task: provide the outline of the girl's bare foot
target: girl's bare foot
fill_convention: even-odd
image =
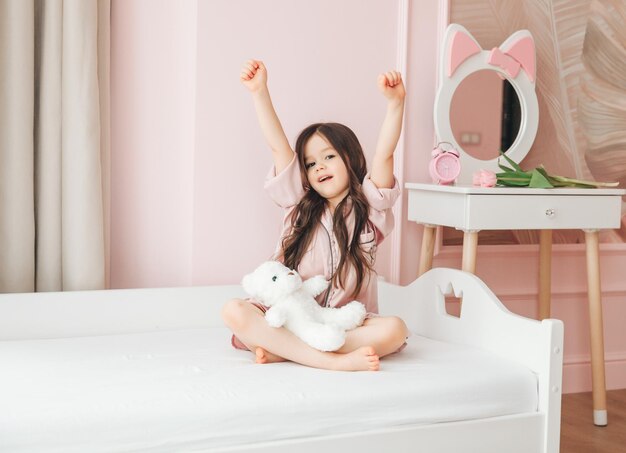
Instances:
[[[346,354],[336,354],[336,368],[334,369],[345,371],[378,371],[380,367],[380,360],[373,347],[369,346],[364,346]]]
[[[281,362],[287,361],[283,358],[275,355],[267,351],[260,347],[256,347],[255,352],[256,360],[255,358],[256,363],[261,364]]]

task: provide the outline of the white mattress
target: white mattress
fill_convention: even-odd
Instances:
[[[381,371],[352,373],[317,370],[290,363],[255,365],[250,353],[231,349],[230,334],[224,328],[62,339],[0,342],[0,451],[116,452],[127,451],[142,452],[179,451],[316,435],[360,431],[399,425],[436,423],[490,417],[537,410],[537,379],[530,370],[489,354],[466,347],[438,342],[414,335],[403,352],[383,359]]]

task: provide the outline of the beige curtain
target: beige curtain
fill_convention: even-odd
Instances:
[[[98,289],[106,287],[108,275],[109,85],[110,0],[0,0],[0,292],[17,292]]]

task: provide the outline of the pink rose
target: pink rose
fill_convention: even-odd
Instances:
[[[497,182],[497,177],[495,173],[491,171],[487,170],[481,170],[473,173],[473,185],[483,187],[494,187]]]

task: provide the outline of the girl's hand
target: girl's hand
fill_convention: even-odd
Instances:
[[[267,82],[267,71],[262,61],[258,60],[248,60],[242,68],[240,79],[244,86],[252,92],[254,92],[266,86]]]
[[[377,81],[378,87],[382,94],[389,100],[403,101],[405,97],[405,90],[400,72],[396,71],[390,71],[383,74],[380,74]]]
[[[393,154],[398,142],[401,132],[404,110],[405,89],[402,80],[401,74],[397,71],[391,71],[378,76],[378,86],[383,95],[388,99],[387,106],[387,112],[380,131],[371,169],[370,179],[378,189],[394,187],[393,166],[394,168]]]

